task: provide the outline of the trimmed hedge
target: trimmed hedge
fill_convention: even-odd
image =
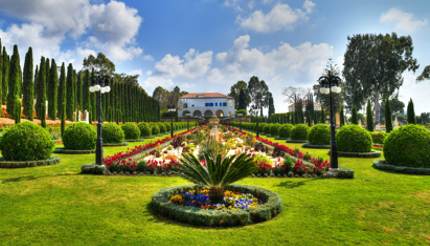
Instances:
[[[281,125],[281,126],[279,130],[279,136],[284,139],[286,139],[290,138],[292,130],[294,126],[291,124],[285,124]]]
[[[112,144],[123,143],[125,138],[124,132],[120,126],[118,124],[114,123],[104,123],[102,129],[103,142],[109,144],[114,143]]]
[[[337,132],[336,136],[336,140],[339,152],[347,152],[356,153],[371,152],[372,143],[372,139],[370,133],[366,130],[360,126],[352,124],[353,125],[346,125],[340,128]]]
[[[280,124],[271,124],[270,127],[270,132],[271,136],[279,136],[279,130],[281,126]]]
[[[91,150],[95,149],[96,145],[97,133],[93,126],[87,123],[82,122],[78,122],[70,125],[64,130],[63,139],[64,149],[71,150]]]
[[[151,131],[153,135],[157,135],[160,134],[160,130],[159,126],[154,124],[154,125],[151,126]]]
[[[54,144],[48,131],[41,127],[29,122],[25,122],[16,124],[8,129],[2,137],[0,146],[3,156],[6,161],[31,161],[46,160],[50,157],[53,150]]]
[[[394,165],[412,167],[417,167],[430,168],[430,131],[423,126],[415,125],[406,125],[392,131],[384,141],[384,155],[387,163]]]
[[[291,140],[302,140],[304,141],[308,139],[309,129],[309,127],[305,124],[296,124],[292,130],[291,135]]]
[[[387,133],[383,131],[373,131],[375,132],[371,132],[371,134],[372,140],[374,144],[383,144],[385,139],[387,135]]]
[[[140,138],[141,132],[139,128],[136,123],[130,122],[121,125],[121,127],[124,132],[125,139],[130,140],[136,140]]]
[[[141,133],[141,137],[150,137],[152,134],[152,129],[147,123],[141,122],[143,123],[139,123],[138,126],[140,130]]]
[[[309,137],[308,137],[310,145],[329,145],[330,141],[330,127],[326,124],[317,124],[310,128]]]
[[[199,226],[221,227],[245,225],[265,221],[271,219],[281,212],[281,200],[277,194],[261,188],[250,186],[244,186],[232,185],[225,188],[228,190],[252,194],[265,203],[259,205],[255,208],[251,208],[248,210],[231,210],[227,211],[223,210],[201,209],[195,207],[183,206],[172,203],[168,199],[173,195],[194,188],[194,186],[183,186],[164,189],[153,196],[151,204],[152,210],[158,215],[169,218],[173,220]]]

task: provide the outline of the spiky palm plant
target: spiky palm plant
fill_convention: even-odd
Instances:
[[[203,159],[202,161],[192,154],[184,154],[181,160],[181,164],[178,169],[178,175],[198,185],[206,186],[209,190],[209,198],[212,202],[216,203],[223,200],[225,186],[226,186],[250,175],[256,170],[256,165],[255,165],[252,157],[244,153],[239,155],[229,156],[223,156],[219,154],[215,156],[207,150],[203,155]]]

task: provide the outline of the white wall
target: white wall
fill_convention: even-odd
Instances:
[[[218,110],[223,111],[224,117],[234,117],[235,112],[234,107],[234,100],[225,98],[185,98],[179,100],[178,105],[178,112],[180,117],[184,117],[184,111],[189,111],[191,116],[193,116],[195,111],[199,110],[204,117],[205,112],[209,110],[214,116]],[[206,103],[212,103],[214,106],[206,106]],[[222,107],[223,103],[227,103],[227,106],[223,106]],[[186,103],[187,108],[184,107]]]

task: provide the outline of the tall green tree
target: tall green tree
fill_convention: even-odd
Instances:
[[[61,133],[63,136],[65,125],[65,121],[66,115],[65,117],[66,111],[66,106],[65,108],[66,102],[66,74],[64,61],[61,66],[58,90],[57,101],[57,108],[58,116],[61,121]]]
[[[374,124],[373,113],[372,106],[370,100],[368,100],[366,111],[366,123],[367,121],[366,127],[368,131],[373,131],[374,129]]]
[[[392,121],[392,115],[391,111],[390,100],[386,99],[384,105],[385,111],[384,109],[385,117],[385,125],[386,131],[387,133],[391,132],[393,128]]]
[[[269,89],[267,85],[264,80],[259,80],[259,78],[255,76],[252,76],[249,81],[248,84],[248,90],[250,97],[251,101],[250,102],[251,106],[250,111],[251,115],[255,115],[256,117],[259,113],[261,118],[263,115],[263,109],[267,107],[268,107],[268,101]]]
[[[272,93],[269,92],[268,95],[268,115],[269,117],[275,113],[275,109],[274,102],[273,98]]]
[[[2,104],[6,104],[8,91],[9,77],[10,61],[5,47],[3,47],[2,56],[2,62],[3,68],[2,66],[3,71],[2,81],[2,96],[1,101],[2,99]]]
[[[309,126],[311,126],[315,121],[315,115],[314,102],[314,98],[312,93],[308,93],[308,94],[306,97],[305,113],[306,117],[306,121]]]
[[[411,36],[401,36],[394,33],[390,34],[361,34],[348,37],[348,41],[347,50],[344,56],[344,65],[343,74],[346,82],[345,87],[345,95],[346,101],[351,109],[353,105],[359,110],[367,99],[372,99],[375,109],[375,119],[379,120],[381,111],[380,102],[381,98],[389,98],[393,93],[399,89],[403,82],[403,72],[408,71],[415,71],[418,67],[417,61],[413,56],[413,44]]]
[[[358,124],[358,114],[357,110],[353,105],[351,112],[351,124]]]
[[[85,111],[85,110],[89,112],[90,111],[90,107],[89,88],[91,83],[90,82],[90,74],[88,70],[84,70],[83,73],[82,92],[82,110]]]
[[[416,124],[416,117],[414,109],[414,105],[412,99],[410,99],[410,100],[407,107],[407,118],[408,124]]]
[[[27,119],[31,121],[33,120],[33,113],[34,93],[34,85],[33,78],[34,80],[33,69],[33,58],[32,49],[33,48],[29,47],[27,52],[25,58],[23,73],[23,112]]]
[[[70,62],[67,68],[66,87],[66,119],[70,121],[74,121],[74,114],[75,98],[74,87],[75,89],[74,80],[74,71],[73,67],[71,63]]]
[[[345,119],[344,106],[342,105],[340,109],[340,126],[346,125],[345,124]]]
[[[239,81],[232,86],[231,85],[229,96],[233,97],[235,101],[235,109],[247,109],[248,105],[249,105],[251,100],[248,89],[248,84],[244,81]]]
[[[37,77],[37,90],[36,105],[36,109],[37,115],[41,122],[41,127],[46,127],[46,61],[44,57],[41,57],[38,74]]]
[[[16,110],[15,105],[17,101],[20,97],[22,84],[22,73],[20,64],[20,60],[19,53],[17,45],[14,45],[13,50],[13,54],[11,58],[9,74],[9,84],[7,100],[7,111],[12,117],[16,119],[17,117],[18,112],[21,113],[21,109],[17,109]]]
[[[422,72],[417,78],[418,81],[421,81],[430,79],[430,65],[427,65],[423,70]]]
[[[58,97],[58,74],[57,67],[56,63],[54,59],[52,59],[50,69],[48,83],[48,116],[50,119],[55,120],[57,115],[57,111],[58,101],[57,103]]]

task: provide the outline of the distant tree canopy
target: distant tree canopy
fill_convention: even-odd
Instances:
[[[244,81],[239,81],[232,86],[231,85],[229,96],[233,97],[235,101],[235,108],[238,109],[246,109],[249,105],[251,100],[250,95],[248,89],[248,84]]]
[[[182,92],[178,86],[177,86],[171,91],[169,91],[160,86],[157,86],[153,92],[152,98],[153,97],[159,103],[161,112],[165,112],[170,107],[172,107],[178,105],[178,101],[180,97],[188,93],[189,92],[183,91]]]

